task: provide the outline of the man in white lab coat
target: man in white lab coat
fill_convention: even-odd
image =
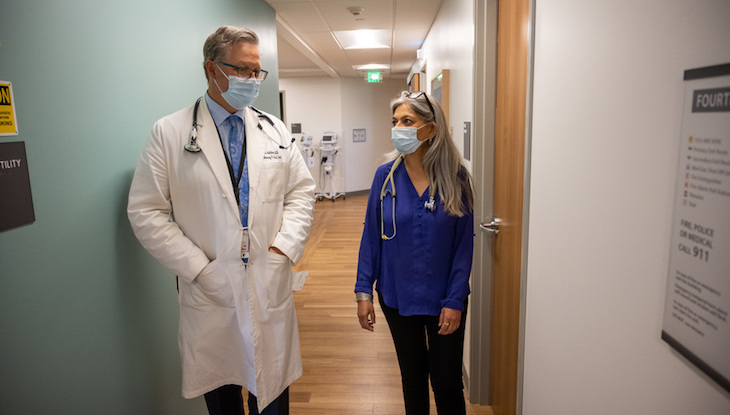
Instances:
[[[136,236],[150,253],[177,276],[180,315],[179,342],[183,372],[182,394],[186,399],[204,395],[210,415],[243,414],[242,386],[249,391],[250,414],[288,414],[288,386],[302,374],[299,340],[292,290],[292,265],[302,257],[312,218],[314,182],[286,127],[279,119],[251,107],[267,72],[261,69],[257,34],[247,29],[225,26],[209,36],[204,45],[204,67],[208,85],[207,93],[194,105],[165,117],[155,123],[136,169],[129,196],[128,215]]]

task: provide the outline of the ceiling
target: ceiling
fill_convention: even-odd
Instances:
[[[417,57],[417,53],[430,29],[443,0],[264,0],[277,12],[277,33],[279,72],[279,78],[323,76],[338,77],[365,77],[365,70],[356,70],[354,66],[374,64],[387,65],[389,69],[383,69],[383,78],[406,78]],[[359,29],[380,30],[385,35],[390,47],[373,49],[344,49],[342,42],[334,32],[358,30]]]

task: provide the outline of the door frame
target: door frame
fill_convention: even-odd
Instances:
[[[495,216],[501,219],[499,235],[492,237],[478,229],[475,267],[482,269],[488,260],[492,269],[489,316],[489,390],[487,399],[495,415],[513,415],[521,413],[524,349],[525,305],[529,206],[530,134],[534,36],[534,18],[535,0],[488,0],[486,5],[497,3],[497,27],[495,94],[488,94],[484,74],[493,65],[484,60],[489,49],[485,44],[482,23],[486,13],[480,6],[479,1],[475,1],[475,130],[484,140],[474,140],[478,156],[488,154],[490,142],[487,138],[493,131],[493,164],[487,158],[476,164],[475,176],[490,183],[486,169],[493,168],[492,216],[485,207],[475,213],[478,222],[489,221]],[[472,339],[472,378],[485,367],[481,354],[475,353],[485,336],[479,335]],[[495,100],[493,129],[489,130],[486,121],[477,126],[476,120],[489,119],[491,112],[484,104],[493,95]],[[474,310],[472,323],[477,331],[487,323],[474,315],[485,310]],[[491,239],[492,250],[485,250],[485,242],[480,245],[478,241],[486,237]],[[473,279],[479,284],[485,282],[484,274]],[[477,192],[490,188],[488,184],[479,184]],[[485,287],[479,286],[479,294],[486,293]],[[477,398],[482,399],[481,392]]]
[[[518,366],[516,400],[516,414],[521,415],[522,411],[524,372],[524,365],[526,314],[528,242],[530,194],[532,131],[533,90],[534,72],[535,28],[535,10],[536,0],[526,0],[528,9],[527,14],[528,34],[527,43],[527,74],[526,81],[525,136],[524,171],[523,187],[522,251],[522,262],[520,280],[520,298],[519,331]]]
[[[497,22],[498,0],[474,1],[475,30],[473,87],[474,85],[473,122],[474,146],[474,175],[475,205],[474,210],[475,220],[475,252],[471,282],[470,321],[471,328],[470,345],[471,352],[469,374],[467,381],[470,404],[488,405],[490,401],[490,374],[492,303],[492,257],[481,253],[492,252],[493,237],[480,230],[479,223],[488,218],[493,218],[495,120],[496,98]]]
[[[513,415],[521,413],[521,408],[524,337],[525,285],[528,232],[529,171],[532,71],[532,52],[534,45],[534,0],[501,0],[499,6],[498,37],[497,106],[495,144],[495,215],[502,219],[501,230],[493,252],[494,274],[492,319],[491,402],[494,415]]]

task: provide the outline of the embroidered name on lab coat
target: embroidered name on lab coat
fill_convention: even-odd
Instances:
[[[265,151],[263,159],[266,160],[280,160],[283,158],[282,157],[278,150],[269,150]]]

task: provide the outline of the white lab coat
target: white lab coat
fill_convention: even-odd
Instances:
[[[179,342],[183,373],[182,391],[184,398],[194,398],[226,384],[239,384],[257,396],[259,408],[264,408],[303,373],[292,288],[291,265],[302,257],[312,218],[314,182],[296,146],[280,149],[291,144],[291,137],[281,121],[267,114],[274,125],[250,108],[244,110],[250,190],[248,225],[250,230],[250,259],[246,268],[241,260],[242,227],[230,177],[218,133],[204,98],[198,110],[198,143],[202,151],[194,154],[183,149],[189,140],[193,118],[193,105],[161,119],[154,126],[136,169],[129,196],[128,215],[136,236],[147,250],[165,266],[178,276],[180,317]],[[204,269],[207,292],[201,288],[196,277]],[[270,246],[278,247],[287,257],[267,252]]]

